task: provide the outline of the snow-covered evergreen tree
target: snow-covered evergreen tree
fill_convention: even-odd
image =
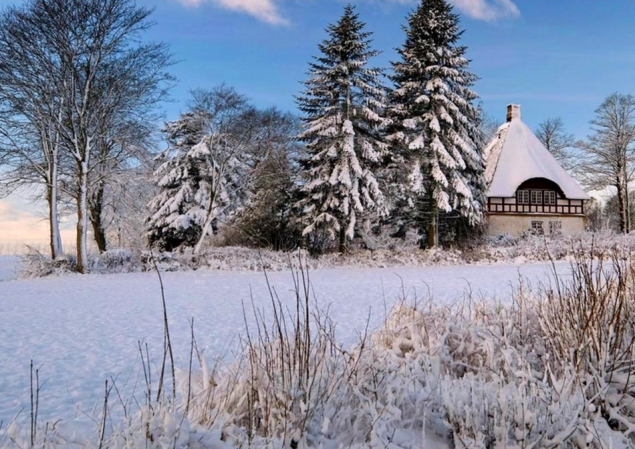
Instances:
[[[363,30],[365,26],[352,6],[348,5],[339,21],[327,28],[328,38],[319,45],[320,55],[310,64],[309,79],[305,82],[306,90],[297,100],[299,108],[304,114],[305,129],[299,138],[306,143],[307,155],[301,162],[305,181],[301,192],[302,198],[299,203],[302,209],[303,235],[324,231],[333,239],[339,237],[339,251],[345,251],[347,239],[353,237],[358,219],[368,211],[383,211],[384,198],[375,174],[387,147],[381,140],[380,131],[383,124],[384,96],[385,91],[380,81],[382,74],[379,69],[367,67],[369,59],[379,54],[370,48],[370,33]]]
[[[400,61],[393,63],[393,80],[395,85],[390,97],[389,115],[393,125],[388,139],[394,143],[408,169],[406,192],[408,202],[418,215],[422,230],[428,234],[428,246],[437,245],[437,223],[439,212],[455,212],[467,219],[471,226],[481,222],[485,188],[481,150],[483,143],[479,127],[480,119],[478,110],[474,102],[478,96],[470,89],[477,77],[469,71],[469,62],[464,55],[467,47],[458,44],[461,34],[458,17],[446,0],[421,0],[419,7],[409,15],[406,30],[406,41],[399,51]]]
[[[194,253],[199,252],[205,239],[213,229],[213,225],[237,209],[244,202],[251,164],[250,143],[250,132],[254,124],[252,111],[244,98],[229,87],[220,86],[210,91],[194,91],[193,111],[182,115],[181,119],[167,124],[165,131],[170,147],[159,156],[162,163],[153,175],[160,192],[150,203],[152,214],[150,218],[148,238],[151,246],[170,251],[182,245],[194,247]]]
[[[202,205],[196,201],[196,194],[199,190],[202,176],[206,170],[203,160],[195,158],[192,149],[203,139],[203,118],[198,114],[189,112],[182,115],[180,119],[166,124],[164,131],[169,145],[167,149],[156,158],[162,163],[154,173],[154,179],[159,191],[149,205],[152,214],[148,223],[148,238],[150,246],[165,251],[171,251],[181,246],[194,246],[199,239],[202,231]]]

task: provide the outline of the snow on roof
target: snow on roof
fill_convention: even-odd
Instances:
[[[501,126],[484,152],[486,163],[485,177],[489,184],[488,197],[513,197],[518,187],[524,182],[533,178],[546,178],[556,183],[568,199],[591,199],[588,195],[572,177],[563,169],[559,163],[525,124],[520,120],[520,107],[516,105],[510,105],[513,109],[513,114],[508,114],[508,122]]]
[[[486,160],[485,175],[487,185],[490,185],[497,167],[501,152],[510,123],[508,122],[500,126],[492,139],[485,149],[483,155],[485,162]]]

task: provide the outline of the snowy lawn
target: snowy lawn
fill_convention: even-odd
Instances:
[[[16,271],[20,262],[20,258],[17,256],[0,255],[0,282],[5,281],[12,280],[16,278]]]
[[[19,422],[28,422],[29,384],[29,362],[32,358],[40,371],[40,379],[43,386],[40,398],[40,419],[75,419],[80,423],[89,420],[83,412],[91,413],[102,404],[105,379],[116,378],[118,387],[125,390],[124,397],[134,389],[141,397],[142,385],[138,341],[147,342],[154,363],[159,365],[162,348],[162,314],[159,282],[155,273],[133,273],[116,275],[90,275],[1,282],[0,287],[0,421],[7,423],[20,412]],[[320,307],[330,306],[330,315],[337,324],[339,338],[346,344],[353,344],[369,318],[371,329],[378,327],[384,319],[386,312],[401,295],[402,285],[409,297],[431,295],[435,301],[451,302],[462,299],[469,286],[475,296],[496,297],[508,302],[511,285],[517,282],[519,273],[534,282],[547,277],[550,269],[549,264],[373,269],[329,269],[313,271],[309,275]],[[269,298],[263,273],[207,272],[163,273],[175,356],[179,366],[186,366],[189,355],[189,320],[194,317],[197,342],[209,360],[217,356],[231,358],[244,327],[243,302],[250,308],[251,296],[257,308],[269,309]],[[290,272],[269,273],[270,281],[284,303],[293,304],[293,282]],[[14,259],[0,257],[0,276],[13,270]],[[569,263],[557,263],[558,272],[568,273]]]

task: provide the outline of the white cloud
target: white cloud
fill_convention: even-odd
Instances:
[[[289,22],[282,16],[276,3],[282,0],[177,0],[187,6],[195,7],[205,2],[213,3],[223,8],[246,13],[263,21],[275,25],[285,25]],[[521,14],[513,0],[449,0],[458,10],[470,17],[478,20],[493,21],[500,19],[517,17]],[[406,4],[411,3],[415,3],[416,0],[375,0],[378,1],[389,1]]]
[[[519,9],[512,0],[449,0],[457,9],[472,18],[480,20],[493,21],[504,18],[511,18],[518,17],[520,13]]]
[[[205,2],[210,2],[227,9],[246,13],[253,16],[262,21],[275,25],[284,25],[288,24],[287,20],[281,15],[273,0],[178,0],[182,3],[188,6],[195,7]]]

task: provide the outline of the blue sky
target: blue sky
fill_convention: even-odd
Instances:
[[[471,69],[480,78],[475,87],[487,113],[503,122],[507,103],[521,103],[523,119],[532,129],[549,117],[561,117],[569,131],[581,139],[587,136],[594,111],[607,96],[614,92],[635,94],[635,0],[451,0],[461,16],[461,26],[466,31],[461,42],[468,47],[467,56],[472,60]],[[260,107],[276,106],[284,110],[295,111],[294,95],[300,93],[310,59],[317,54],[317,46],[325,37],[325,27],[339,18],[346,2],[338,0],[138,0],[139,4],[156,9],[152,17],[156,25],[147,33],[150,40],[167,42],[178,63],[171,70],[179,80],[172,92],[172,101],[164,104],[166,120],[176,119],[185,106],[189,89],[212,86],[225,82],[252,99]],[[402,29],[407,14],[418,4],[418,0],[352,0],[373,36],[375,48],[384,52],[373,62],[376,66],[388,68],[404,38]],[[18,197],[0,203],[0,230],[14,229],[11,240],[45,240],[45,222],[29,227],[29,220],[42,216],[41,210]],[[18,0],[0,0],[0,6],[22,2]]]
[[[603,99],[613,92],[635,93],[635,28],[631,25],[635,12],[635,2],[629,0],[593,1],[587,0],[453,0],[465,32],[462,43],[468,46],[467,56],[472,60],[471,68],[480,78],[474,89],[481,96],[486,112],[503,121],[506,103],[521,103],[524,121],[533,128],[548,117],[562,116],[568,130],[583,139],[589,132],[588,122]],[[172,69],[179,81],[172,93],[174,102],[166,105],[167,119],[175,118],[183,107],[189,88],[209,87],[221,82],[229,83],[261,106],[275,106],[287,110],[295,111],[293,96],[301,90],[310,58],[317,54],[317,44],[325,38],[325,27],[339,18],[345,2],[337,0],[142,0],[142,4],[156,8],[154,18],[156,25],[150,32],[150,38],[169,43],[176,58],[182,61]],[[352,2],[374,36],[374,47],[384,53],[374,61],[376,65],[388,68],[404,38],[402,28],[406,15],[418,4],[417,0],[360,0]]]

